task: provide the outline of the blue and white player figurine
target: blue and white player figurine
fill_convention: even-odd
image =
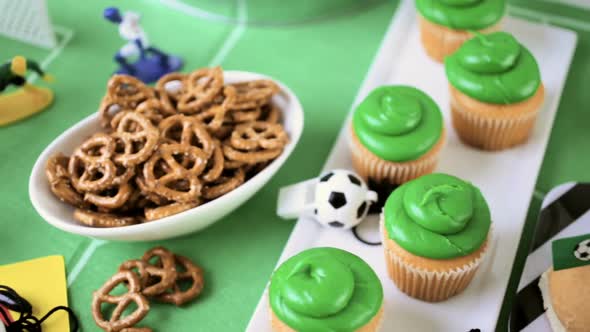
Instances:
[[[118,8],[112,7],[104,9],[104,17],[112,23],[118,24],[120,36],[128,42],[120,49],[113,59],[121,66],[116,72],[118,74],[125,74],[134,76],[146,83],[151,83],[156,81],[165,74],[179,70],[183,64],[182,59],[173,55],[169,55],[150,45],[146,35],[140,24],[141,15],[135,12],[127,11],[122,14]]]

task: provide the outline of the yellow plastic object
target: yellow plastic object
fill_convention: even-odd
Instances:
[[[68,302],[64,260],[62,256],[50,256],[21,262],[8,265],[0,266],[0,284],[8,286],[12,288],[32,305],[34,317],[40,318],[53,308],[60,305],[67,306]],[[54,314],[42,324],[43,332],[59,332],[70,331],[68,314],[60,311]],[[20,314],[11,312],[11,316],[16,320]]]
[[[27,64],[26,60],[27,59],[22,56],[16,56],[12,59],[11,64],[11,71],[17,75],[22,76],[24,77],[26,73],[27,69]]]
[[[2,95],[0,95],[0,126],[4,126],[37,113],[47,108],[52,103],[54,95],[52,91],[47,88],[30,85],[28,84],[14,92]]]

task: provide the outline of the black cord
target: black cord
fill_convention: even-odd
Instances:
[[[8,286],[0,285],[0,295],[1,295],[12,302],[5,301],[0,297],[0,304],[12,311],[21,313],[26,312],[32,312],[32,307],[30,303],[25,299],[18,295],[18,293]]]
[[[379,246],[383,243],[381,242],[370,242],[360,237],[357,230],[358,225],[352,228],[352,232],[356,239],[365,244],[371,246]]]
[[[0,299],[0,304],[4,305],[0,307],[0,314],[4,321],[8,323],[7,332],[42,332],[41,324],[53,314],[61,310],[66,311],[69,315],[71,325],[70,330],[74,332],[78,331],[79,325],[78,319],[71,308],[64,306],[58,306],[52,309],[48,312],[40,319],[35,317],[32,312],[32,307],[30,303],[19,295],[11,287],[0,285],[0,293],[13,302],[10,302]],[[10,321],[8,313],[4,307],[20,313],[19,319],[11,323]]]

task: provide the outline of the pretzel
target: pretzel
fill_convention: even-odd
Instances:
[[[180,73],[170,73],[161,77],[157,82],[155,87],[158,94],[163,107],[169,112],[177,113],[176,112],[178,100],[187,92],[187,75]],[[177,91],[171,91],[166,87],[169,83],[176,81],[180,82],[182,88]]]
[[[129,182],[131,189],[131,193],[126,203],[122,206],[117,209],[117,213],[130,214],[137,212],[142,209],[146,206],[151,203],[143,194],[135,184],[133,181],[134,179]],[[141,222],[139,216],[137,216],[138,222]]]
[[[178,114],[167,118],[160,123],[159,128],[161,136],[161,140],[167,143],[178,143],[189,146],[195,147],[203,151],[207,160],[211,155],[214,148],[213,140],[202,123],[193,117]]]
[[[132,327],[144,318],[147,314],[150,308],[147,299],[140,293],[141,287],[138,277],[133,273],[129,271],[122,271],[117,273],[112,277],[98,290],[94,292],[91,306],[94,319],[97,325],[108,332],[118,332],[126,328]],[[104,316],[101,308],[103,303],[108,303],[116,306],[112,313],[110,319],[107,320]],[[109,295],[113,289],[122,284],[127,284],[128,292],[122,295]],[[130,314],[122,318],[123,313],[129,305],[134,302],[138,307]]]
[[[186,203],[197,201],[201,191],[201,184],[198,177],[203,171],[206,165],[207,157],[202,150],[192,146],[181,144],[163,144],[158,149],[154,155],[144,164],[143,173],[147,189],[169,200]],[[182,162],[183,164],[188,160],[192,161],[185,167],[177,161],[174,156],[179,156],[183,158]]]
[[[71,177],[72,185],[80,192],[104,190],[112,186],[117,170],[115,164],[111,161],[107,159],[96,163],[86,163],[80,155],[74,155],[69,159],[68,170]]]
[[[148,276],[147,281],[144,288],[142,288],[142,293],[147,296],[156,296],[161,294],[174,285],[178,275],[177,273],[174,254],[162,247],[155,247],[146,252],[140,260],[145,264],[145,271]],[[153,258],[157,258],[154,263],[151,262]]]
[[[79,207],[85,205],[81,195],[72,187],[69,173],[67,170],[69,158],[60,153],[59,153],[49,158],[46,163],[46,175],[49,181],[51,191],[63,202]]]
[[[176,114],[176,111],[171,111],[164,106],[160,100],[156,99],[149,99],[139,104],[135,111],[135,112],[144,116],[149,119],[152,124],[157,127],[162,120],[166,117]]]
[[[129,260],[122,263],[119,267],[118,271],[121,272],[129,271],[133,273],[137,276],[140,287],[140,291],[146,288],[149,282],[150,275],[148,273],[146,269],[147,264],[143,260],[139,259],[135,259],[133,260]]]
[[[283,150],[282,148],[272,149],[257,151],[241,151],[233,148],[227,144],[223,144],[223,151],[225,156],[232,161],[247,164],[254,164],[266,162],[272,160],[276,158],[281,154]]]
[[[272,103],[271,103],[261,107],[261,113],[262,113],[258,121],[261,121],[271,123],[279,123],[281,116],[280,111],[277,106]]]
[[[212,131],[211,130],[211,135],[215,138],[219,140],[224,140],[228,138],[231,134],[234,128],[233,125],[229,124],[223,124],[219,129]]]
[[[204,171],[201,176],[201,179],[206,183],[212,182],[220,177],[224,169],[224,157],[220,142],[218,140],[214,140],[214,147],[213,156],[209,159],[206,167]]]
[[[227,108],[223,105],[214,105],[208,109],[196,115],[195,118],[202,122],[206,127],[209,132],[214,133],[221,129],[222,126],[228,122],[227,112]]]
[[[145,182],[145,180],[142,175],[136,177],[135,181],[137,185],[140,190],[140,192],[144,197],[146,200],[159,206],[165,205],[171,202],[167,199],[157,194],[150,190]]]
[[[84,200],[97,206],[105,210],[111,210],[119,208],[123,206],[130,198],[133,192],[131,186],[127,183],[122,183],[124,184],[114,186],[103,191],[93,193],[89,192],[84,195]]]
[[[120,105],[123,108],[134,108],[142,102],[151,98],[155,98],[155,94],[152,88],[146,86],[143,82],[132,76],[126,75],[113,75],[107,84],[107,94],[114,104]]]
[[[271,161],[266,161],[268,162],[263,162],[255,164],[245,164],[243,167],[246,177],[246,181],[253,177],[257,174],[261,172],[269,165]]]
[[[283,129],[282,125],[263,122],[250,122],[248,123],[237,125],[232,134],[230,140],[232,147],[242,150],[275,149],[284,147],[288,140],[287,134]]]
[[[217,179],[210,184],[205,185],[202,190],[202,194],[204,198],[208,200],[212,200],[225,194],[235,189],[244,183],[245,177],[245,173],[242,168],[238,168],[233,170],[224,170],[222,175]]]
[[[149,158],[157,146],[159,138],[159,133],[157,128],[153,126],[149,119],[143,115],[133,112],[124,112],[117,115],[117,118],[115,131],[112,135],[115,143],[114,156],[114,161],[124,166],[129,167],[135,166],[143,162]]]
[[[177,265],[181,266],[183,271],[179,271],[177,278],[171,293],[167,292],[157,297],[158,300],[162,302],[175,304],[176,306],[180,306],[197,297],[202,291],[204,284],[203,273],[202,269],[193,263],[187,258],[179,255],[175,255],[175,260]],[[181,281],[187,281],[191,281],[191,286],[186,290],[182,290],[178,284]]]
[[[186,114],[193,114],[201,110],[206,105],[213,102],[214,98],[219,94],[223,87],[223,73],[220,67],[216,67],[212,68],[205,68],[197,70],[190,74],[187,79],[187,91],[183,95],[178,102],[177,107],[180,112]]]
[[[112,99],[109,95],[105,95],[101,101],[98,112],[99,114],[101,127],[109,129],[110,128],[112,119],[120,112],[124,109]]]
[[[131,327],[129,328],[125,328],[120,331],[121,332],[152,332],[154,331],[150,328],[144,327]]]
[[[132,225],[137,223],[136,218],[132,217],[119,216],[117,215],[107,213],[95,212],[89,210],[77,209],[74,212],[74,218],[83,224],[92,227],[97,227],[101,228],[110,227],[120,227]]]
[[[112,182],[113,185],[121,185],[130,182],[131,180],[135,175],[135,168],[133,167],[126,167],[120,164],[114,163],[115,167],[115,173]]]
[[[115,142],[113,138],[106,134],[102,133],[97,133],[88,139],[75,150],[69,161],[68,170],[73,186],[79,191],[97,191],[106,189],[110,186],[117,173],[115,165],[110,159],[115,150]]]
[[[115,143],[112,137],[104,133],[97,133],[92,136],[83,143],[74,151],[73,155],[78,157],[82,160],[87,163],[95,163],[100,162],[106,160],[110,158],[114,152],[115,148]]]
[[[231,112],[231,117],[234,122],[238,123],[249,122],[258,120],[261,116],[262,115],[262,111],[261,107],[254,107],[256,108],[247,109],[236,111]]]
[[[254,80],[256,81],[241,82],[228,85],[236,89],[236,95],[234,100],[230,106],[230,110],[243,110],[256,108],[269,103],[272,96],[280,91],[280,87],[275,83],[269,80]]]
[[[200,202],[196,201],[197,202],[185,203],[172,203],[168,205],[151,208],[146,208],[144,212],[146,221],[151,221],[156,220],[173,215],[177,214],[184,211],[191,209],[198,206]]]

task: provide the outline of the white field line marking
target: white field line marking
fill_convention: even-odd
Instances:
[[[210,67],[220,65],[234,47],[245,31],[248,18],[247,7],[246,0],[237,0],[238,12],[238,24],[232,31],[218,52],[213,58],[209,64]]]
[[[40,67],[44,70],[48,67],[51,62],[62,52],[65,47],[71,40],[74,34],[73,30],[64,27],[58,26],[54,26],[54,30],[59,34],[63,36],[62,37],[58,45],[54,48],[51,51],[40,63]],[[28,76],[28,82],[33,83],[39,78],[36,73],[32,73],[32,74]]]
[[[248,19],[247,7],[246,0],[237,0],[237,24],[223,44],[217,53],[212,59],[209,64],[209,67],[220,65],[234,47],[245,31]],[[174,9],[182,12],[194,17],[201,18],[205,17],[206,12],[201,9],[191,6],[176,0],[159,0],[164,4]]]
[[[67,286],[70,287],[75,281],[83,269],[91,258],[94,252],[100,247],[108,242],[103,240],[92,239],[92,240],[86,249],[82,254],[80,258],[76,264],[67,276]]]
[[[575,29],[585,31],[590,31],[590,23],[580,20],[568,17],[553,14],[545,13],[538,11],[524,8],[513,5],[508,5],[508,13],[512,15],[522,16],[528,19],[533,20],[539,21],[543,23],[549,23],[561,25],[569,27]]]
[[[233,48],[246,29],[247,15],[247,11],[246,0],[237,0],[238,8],[238,17],[239,23],[232,31],[218,52],[209,63],[209,66],[213,66],[221,64],[226,57]],[[87,264],[96,250],[100,247],[107,243],[107,241],[93,239],[85,250],[76,264],[70,272],[67,278],[69,287],[74,283],[80,273]],[[166,3],[170,1],[167,0],[162,2]]]
[[[175,0],[160,0],[161,3],[169,7],[174,9],[188,14],[195,17],[212,21],[227,23],[229,18],[224,15],[222,15],[207,11],[200,8],[189,5],[181,1]]]

